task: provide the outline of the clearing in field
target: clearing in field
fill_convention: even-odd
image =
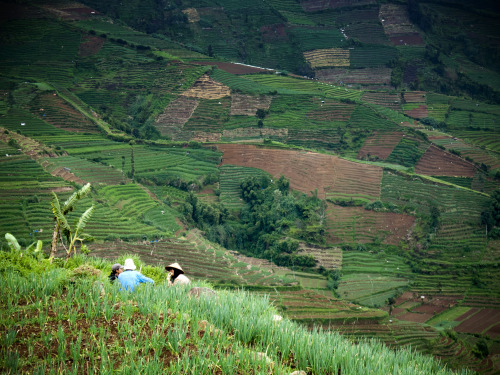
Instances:
[[[311,66],[312,68],[325,67],[339,67],[350,66],[349,50],[340,48],[333,48],[329,49],[320,49],[309,51],[303,53],[306,60]]]
[[[358,153],[357,157],[360,159],[366,159],[376,158],[382,160],[384,160],[389,157],[393,150],[399,143],[402,139],[403,133],[397,132],[374,132],[374,134],[368,138],[365,142],[363,146]]]
[[[412,23],[409,18],[408,9],[406,5],[400,4],[382,4],[380,7],[379,18],[384,28],[384,31],[394,45],[423,45],[424,42],[417,29]]]
[[[419,160],[415,167],[415,172],[421,174],[433,176],[444,176],[467,177],[474,177],[477,168],[471,163],[455,155],[451,154],[431,145]]]
[[[317,70],[315,73],[315,77],[319,80],[325,82],[337,84],[343,84],[347,85],[352,84],[357,84],[371,87],[377,85],[390,85],[391,79],[391,69],[381,67],[379,68],[370,68],[354,69],[354,70],[342,68],[325,69]]]
[[[231,106],[230,115],[238,115],[255,116],[258,109],[269,110],[272,98],[269,96],[260,95],[260,96],[245,95],[239,94],[232,94],[231,99]]]
[[[230,95],[230,88],[214,80],[209,76],[205,74],[195,81],[192,87],[181,94],[182,95],[188,97],[200,98],[205,99],[219,99]]]
[[[181,128],[189,119],[199,104],[198,100],[182,96],[179,96],[178,98],[169,103],[169,104],[164,111],[156,120],[155,126],[160,131],[162,135],[166,135],[170,133],[172,127],[177,128]]]
[[[230,164],[262,169],[275,177],[284,176],[290,180],[290,185],[292,189],[309,194],[317,189],[318,197],[323,199],[329,196],[346,198],[357,197],[362,197],[367,200],[376,200],[380,195],[380,187],[382,172],[381,167],[347,161],[331,155],[285,150],[259,148],[252,145],[219,144],[218,149],[224,153],[223,160],[223,165]]]
[[[415,217],[409,215],[387,212],[377,212],[365,209],[361,207],[345,207],[329,204],[327,213],[329,238],[329,243],[363,243],[378,242],[388,244],[396,245],[405,238],[410,233],[415,221]]]

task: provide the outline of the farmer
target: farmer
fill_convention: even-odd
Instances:
[[[122,289],[133,291],[136,286],[141,283],[153,283],[153,285],[155,281],[141,274],[140,272],[136,271],[136,267],[134,263],[133,259],[126,259],[124,266],[124,272],[120,273],[118,277],[120,284]]]
[[[186,285],[190,283],[190,282],[189,278],[184,275],[184,272],[181,267],[178,263],[174,263],[165,267],[165,268],[168,273],[167,280],[168,280],[168,284],[169,286],[174,285]]]
[[[124,267],[121,264],[117,263],[112,266],[111,274],[108,277],[110,281],[111,282],[113,283],[123,271]]]

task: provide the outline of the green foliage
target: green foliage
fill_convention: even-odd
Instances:
[[[492,194],[489,202],[486,209],[481,212],[481,223],[486,226],[489,232],[488,234],[490,238],[500,238],[500,190],[495,190]]]

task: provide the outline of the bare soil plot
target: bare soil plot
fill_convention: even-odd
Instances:
[[[41,6],[49,12],[65,20],[84,20],[100,14],[99,12],[91,8],[87,7],[80,3],[76,2],[52,2],[49,4],[45,4]]]
[[[344,195],[348,196],[356,194],[379,197],[382,172],[380,167],[347,161],[334,156],[308,152],[260,148],[252,145],[219,144],[218,149],[224,153],[223,164],[230,164],[258,168],[267,172],[276,177],[283,175],[288,178],[292,189],[308,194],[317,189],[319,197],[325,198],[327,193]]]
[[[343,84],[347,85],[351,84],[370,85],[390,85],[391,79],[391,68],[367,68],[357,69],[333,68],[331,69],[322,69],[315,71],[315,77],[320,81],[338,84]]]
[[[202,61],[196,62],[196,61],[192,64],[202,65],[217,66],[217,68],[232,74],[251,74],[269,72],[270,69],[261,68],[247,65],[234,63],[215,61]]]
[[[105,42],[105,39],[97,36],[88,35],[86,36],[85,36],[82,42],[79,47],[79,50],[78,55],[81,57],[86,57],[91,56],[99,52]]]
[[[275,24],[262,26],[260,30],[263,40],[266,42],[287,41],[289,39],[286,32],[286,28],[285,24],[279,23],[281,24]]]
[[[398,93],[378,92],[367,92],[362,95],[362,100],[367,102],[376,104],[388,108],[392,109],[396,111],[401,111],[401,98]]]
[[[270,96],[259,95],[259,96],[254,95],[232,94],[231,97],[231,106],[230,115],[238,115],[255,116],[258,109],[270,110],[269,109],[272,99]]]
[[[341,121],[345,122],[349,120],[353,111],[356,107],[356,105],[352,104],[337,102],[330,100],[326,99],[319,103],[319,99],[316,98],[312,100],[316,103],[318,107],[311,111],[307,113],[307,118],[314,119],[324,121]]]
[[[169,103],[162,114],[156,119],[155,125],[162,135],[168,135],[173,128],[180,128],[189,120],[199,103],[196,99],[188,98],[189,97],[179,96],[178,98]]]
[[[384,160],[391,154],[394,148],[400,141],[402,139],[403,133],[397,132],[390,132],[386,133],[382,132],[376,132],[367,139],[362,147],[358,153],[357,157],[361,159],[365,158],[369,158],[376,157],[379,159]]]
[[[249,127],[244,128],[232,129],[223,130],[222,136],[223,136],[225,140],[237,141],[246,140],[253,140],[257,138],[269,138],[285,140],[288,136],[288,129],[259,128]]]
[[[200,21],[200,16],[198,12],[195,8],[188,8],[181,11],[184,13],[188,19],[188,22],[191,23],[195,23]]]
[[[30,112],[45,121],[56,127],[72,132],[81,132],[98,134],[100,132],[97,126],[81,113],[70,105],[58,95],[55,95],[51,92],[47,92],[40,95],[30,103]]]
[[[329,9],[335,9],[343,7],[351,7],[371,4],[375,4],[377,2],[374,0],[309,0],[305,1],[301,1],[300,3],[305,12],[316,12]]]
[[[493,309],[485,308],[477,313],[462,321],[462,323],[455,327],[456,332],[473,333],[482,333],[487,330],[491,329],[500,324],[500,309]]]
[[[384,28],[385,33],[390,37],[396,35],[403,34],[407,34],[418,33],[417,29],[412,23],[409,18],[408,9],[406,5],[400,4],[381,4],[379,12],[379,18]]]
[[[432,318],[434,316],[431,314],[407,312],[409,313],[401,314],[403,315],[398,315],[398,319],[412,322],[423,323]]]
[[[407,115],[413,118],[420,119],[427,117],[428,117],[428,113],[427,106],[425,105],[419,105],[417,108],[406,110],[403,112]]]
[[[192,87],[181,94],[182,96],[198,98],[209,99],[219,99],[230,95],[230,88],[221,83],[214,80],[209,76],[205,74],[195,81]]]
[[[421,174],[433,176],[471,177],[474,177],[476,171],[476,167],[472,163],[468,162],[453,154],[444,151],[436,147],[431,145],[419,160],[415,167],[415,172]]]
[[[325,67],[337,67],[350,66],[350,54],[348,49],[336,48],[331,48],[329,49],[320,49],[309,51],[303,53],[305,60],[310,64],[312,68]]]
[[[327,213],[327,217],[329,224],[328,228],[331,236],[329,243],[350,242],[365,243],[372,242],[377,239],[383,243],[396,245],[408,235],[415,222],[415,217],[409,215],[387,212],[378,212],[367,210],[361,207],[343,207],[335,205],[330,205]]]
[[[311,255],[318,261],[317,266],[318,267],[322,266],[327,269],[340,269],[342,264],[342,250],[339,248],[326,248],[312,245],[308,245],[304,243],[300,243],[299,248],[299,253],[304,254]]]
[[[204,142],[220,142],[222,135],[221,133],[206,132],[200,131],[195,131],[193,137],[191,138],[193,141]]]
[[[402,95],[403,98],[405,103],[426,103],[426,92],[424,91],[413,91],[409,92],[403,92]]]

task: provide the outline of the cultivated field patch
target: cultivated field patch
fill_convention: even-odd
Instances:
[[[462,316],[456,319],[462,322],[458,326],[454,327],[457,332],[472,333],[486,333],[487,331],[496,332],[498,333],[498,325],[500,325],[500,309],[490,309],[486,308],[480,310],[475,313],[464,316]]]
[[[381,160],[385,160],[392,152],[394,148],[400,141],[402,139],[403,133],[397,132],[374,132],[373,136],[369,136],[358,153],[357,157],[361,159],[367,158],[368,159],[376,158]]]
[[[377,242],[396,245],[406,237],[411,231],[411,229],[415,222],[415,217],[409,215],[387,212],[378,212],[367,210],[361,207],[345,207],[329,204],[327,213],[328,223],[328,231],[330,235],[329,243],[340,243],[344,242],[353,243],[366,243]]]
[[[422,45],[423,41],[416,28],[410,20],[407,6],[400,4],[382,4],[380,7],[379,18],[384,28],[385,33],[390,39],[393,44],[398,45]]]
[[[196,80],[191,88],[185,91],[181,94],[182,96],[198,98],[207,99],[220,99],[226,96],[230,96],[230,91],[229,87],[212,79],[209,75],[204,75]]]
[[[258,109],[269,110],[272,98],[273,97],[261,95],[259,96],[245,95],[233,93],[231,96],[231,106],[230,115],[238,115],[255,116]]]
[[[472,163],[468,162],[457,156],[442,150],[434,146],[430,146],[415,166],[415,172],[423,175],[466,177],[474,177],[477,169]]]
[[[348,49],[336,48],[332,48],[328,49],[320,49],[309,51],[304,52],[304,57],[313,69],[321,67],[337,67],[350,66],[349,51]]]
[[[317,189],[319,198],[331,197],[345,197],[362,196],[374,200],[380,195],[380,183],[383,170],[379,167],[347,161],[334,156],[314,153],[297,151],[259,148],[255,146],[245,145],[219,144],[218,149],[224,153],[223,160],[223,165],[230,164],[262,169],[275,177],[283,175],[289,179],[291,188],[308,194]]]
[[[334,9],[346,7],[349,7],[365,5],[374,4],[376,0],[329,0],[325,1],[321,0],[307,0],[299,2],[305,12],[316,12],[330,9]]]
[[[181,128],[189,120],[199,103],[198,100],[182,96],[180,96],[169,103],[162,114],[156,119],[155,125],[162,135],[168,135],[172,128]]]
[[[390,85],[391,79],[391,69],[380,67],[378,68],[346,69],[344,68],[320,69],[315,71],[315,77],[321,81],[335,84],[346,85],[360,85],[372,87],[380,85],[383,86]]]

